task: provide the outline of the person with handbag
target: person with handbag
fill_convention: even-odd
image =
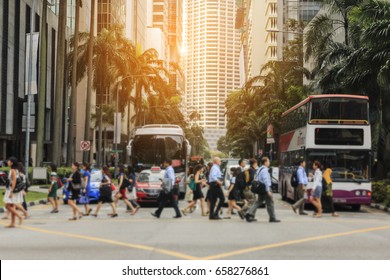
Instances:
[[[205,211],[204,200],[204,196],[202,190],[202,189],[206,184],[206,179],[202,178],[203,172],[204,172],[204,168],[201,164],[197,164],[199,165],[196,165],[189,179],[190,180],[188,183],[188,187],[193,194],[193,198],[191,202],[187,205],[188,206],[180,211],[185,215],[189,212],[189,210],[196,206],[197,205],[197,201],[200,200],[200,201],[202,216],[207,216],[206,212]]]
[[[57,179],[58,177],[56,172],[51,172],[50,178],[51,180],[51,184],[48,191],[49,192],[48,197],[48,199],[51,204],[53,209],[52,210],[50,213],[58,213],[58,205],[57,196],[58,184]]]
[[[270,161],[268,157],[264,157],[261,159],[262,165],[256,173],[255,178],[259,191],[254,191],[254,186],[252,186],[252,190],[259,196],[257,200],[248,211],[245,216],[247,222],[252,222],[256,221],[255,216],[257,208],[261,206],[264,200],[265,200],[267,211],[269,215],[269,223],[277,223],[281,220],[276,219],[274,207],[274,203],[271,188],[272,183],[271,182],[271,177],[269,171]]]
[[[76,203],[80,196],[81,184],[81,175],[79,169],[79,163],[75,161],[72,165],[72,172],[71,176],[67,179],[68,185],[68,189],[69,193],[68,202],[71,208],[73,213],[73,217],[68,220],[72,221],[83,218],[82,217],[82,213],[80,209],[78,207]]]
[[[107,214],[113,218],[118,216],[113,199],[112,198],[112,186],[111,175],[108,167],[103,165],[102,170],[102,180],[100,184],[99,191],[99,193],[98,204],[94,214],[90,215],[96,217],[98,216],[99,209],[100,210],[103,203],[110,203],[110,204],[112,208],[112,212],[113,213]]]
[[[127,207],[131,209],[131,215],[135,215],[138,209],[138,208],[133,207],[132,203],[128,200],[127,193],[128,186],[131,184],[128,178],[125,173],[125,169],[123,165],[119,165],[119,175],[118,184],[119,190],[116,194],[114,200],[115,206],[117,206],[118,200],[121,199],[127,206]]]
[[[18,166],[18,162],[15,157],[11,157],[8,161],[8,165],[10,168],[10,170],[6,187],[6,192],[5,192],[3,200],[5,204],[7,210],[11,215],[11,222],[6,228],[15,228],[16,216],[19,220],[19,225],[21,225],[23,221],[23,217],[18,213],[16,209],[16,205],[23,203],[23,198],[22,189],[20,190],[16,189],[19,175]]]
[[[159,219],[164,208],[168,201],[170,201],[174,209],[176,214],[173,218],[182,218],[180,211],[178,207],[178,189],[175,185],[175,174],[174,170],[172,166],[172,160],[167,158],[164,162],[165,172],[161,191],[158,199],[159,203],[159,207],[156,211],[151,213],[151,215]]]
[[[82,177],[82,183],[81,196],[79,200],[79,204],[83,204],[85,209],[85,213],[81,214],[84,216],[88,216],[91,214],[92,210],[89,205],[90,201],[89,202],[89,197],[88,195],[91,189],[91,183],[90,185],[91,175],[90,170],[91,172],[90,166],[88,163],[84,162],[82,165],[83,172]]]
[[[127,177],[130,184],[127,188],[129,193],[129,200],[130,202],[136,210],[136,212],[137,210],[142,207],[137,203],[136,198],[137,200],[135,186],[136,179],[136,175],[133,167],[129,165],[128,168]],[[133,212],[132,211],[130,207],[128,207],[126,212],[129,213]]]
[[[308,178],[305,171],[306,163],[302,158],[298,163],[299,166],[297,172],[297,184],[298,182],[297,191],[298,199],[296,203],[295,204],[291,206],[294,213],[298,212],[295,210],[299,209],[299,215],[307,215],[307,214],[304,210],[305,201],[306,201],[305,195],[306,191],[306,187],[308,183]]]

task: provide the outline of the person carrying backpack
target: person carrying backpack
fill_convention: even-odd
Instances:
[[[299,215],[307,215],[307,214],[304,210],[305,200],[306,202],[305,196],[306,188],[308,181],[308,180],[305,169],[307,163],[303,160],[299,160],[298,164],[299,164],[298,170],[296,172],[297,177],[296,180],[298,185],[297,186],[297,190],[298,198],[297,202],[293,205],[292,206],[292,210],[296,213],[297,213],[297,209],[299,209]]]
[[[252,222],[256,221],[255,216],[257,209],[263,202],[265,200],[270,223],[279,223],[281,220],[276,219],[274,207],[274,203],[273,196],[271,189],[271,177],[269,171],[270,161],[268,157],[263,157],[261,161],[262,165],[256,173],[256,180],[265,187],[265,193],[258,193],[258,199],[248,211],[245,216],[247,222]],[[252,189],[253,191],[253,186]]]

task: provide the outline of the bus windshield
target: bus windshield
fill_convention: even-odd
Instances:
[[[340,150],[331,150],[333,151],[325,150],[308,150],[307,153],[307,165],[309,173],[314,173],[313,169],[313,165],[314,161],[318,161],[322,164],[325,169],[329,167],[332,169],[332,180],[335,181],[357,181],[355,182],[369,181],[371,176],[370,163],[370,155],[369,151]]]
[[[134,137],[132,163],[138,172],[141,169],[149,169],[153,166],[160,166],[161,168],[165,159],[172,159],[172,165],[176,172],[183,172],[185,168],[186,150],[183,136],[173,135],[139,135]]]
[[[368,124],[368,101],[363,99],[339,98],[321,98],[319,99],[315,99],[311,101],[310,123],[321,121],[355,121],[361,124]]]

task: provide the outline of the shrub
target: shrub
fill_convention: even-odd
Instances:
[[[388,206],[390,203],[390,181],[386,180],[384,181],[373,182],[372,187],[372,200],[376,203],[384,203]]]

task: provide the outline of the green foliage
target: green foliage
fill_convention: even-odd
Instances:
[[[390,206],[390,181],[388,180],[383,181],[373,182],[372,187],[372,200],[376,203],[383,203],[387,206]]]
[[[296,39],[290,42],[284,51],[284,61],[272,61],[262,66],[260,75],[252,78],[247,82],[242,90],[230,93],[225,103],[228,122],[227,125],[227,133],[224,142],[220,142],[220,148],[226,151],[228,148],[232,156],[245,157],[251,157],[253,152],[253,147],[256,142],[264,139],[267,127],[270,123],[274,126],[275,138],[279,133],[282,113],[292,106],[298,103],[307,96],[310,90],[303,86],[303,77],[309,74],[307,70],[303,68],[303,54],[302,50],[303,36],[299,33]],[[301,24],[294,22],[290,22],[291,29],[296,30],[302,30]]]

